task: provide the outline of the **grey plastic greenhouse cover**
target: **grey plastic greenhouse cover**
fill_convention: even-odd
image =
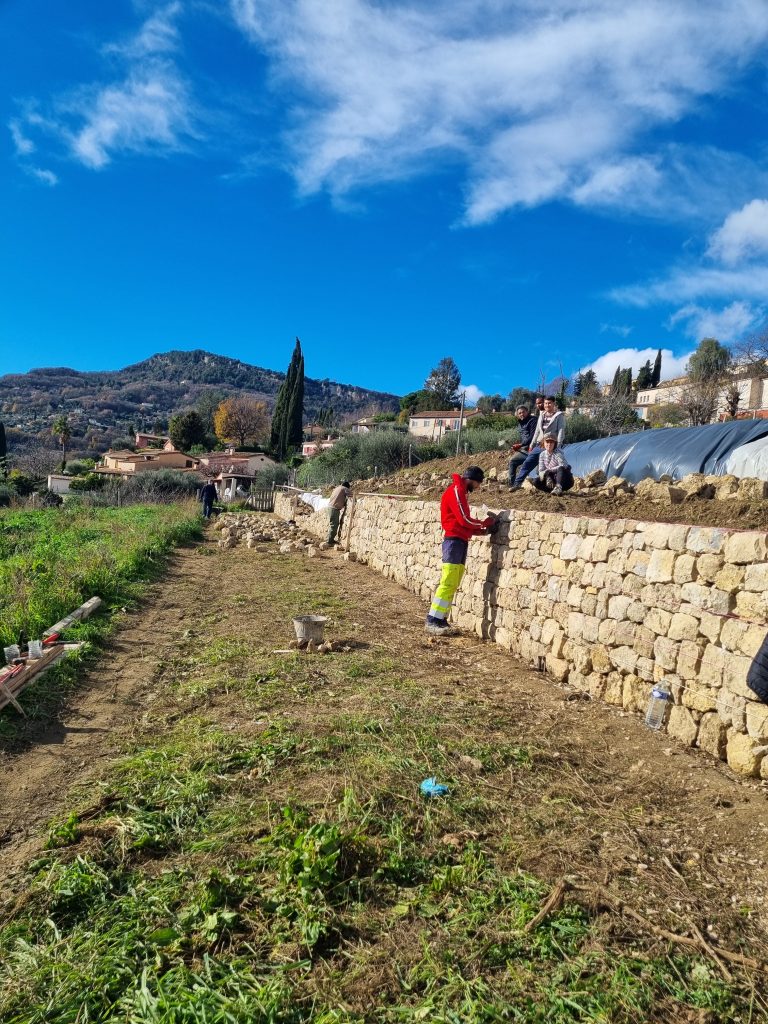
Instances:
[[[575,475],[582,476],[601,468],[608,477],[620,476],[634,483],[648,477],[657,479],[666,473],[676,479],[695,472],[722,475],[727,472],[725,464],[732,452],[741,446],[768,436],[768,420],[738,420],[701,427],[653,429],[567,445],[565,453]]]

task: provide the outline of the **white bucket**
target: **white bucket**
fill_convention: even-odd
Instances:
[[[327,616],[311,615],[306,615],[293,618],[293,624],[298,642],[312,640],[319,644],[323,641],[324,631],[324,627],[327,620]]]

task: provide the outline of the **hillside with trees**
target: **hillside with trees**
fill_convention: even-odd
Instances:
[[[101,452],[115,442],[130,438],[135,429],[166,434],[171,418],[193,410],[201,416],[207,429],[211,429],[213,412],[223,401],[245,395],[264,404],[270,415],[287,374],[200,350],[159,353],[146,360],[115,371],[83,372],[64,367],[34,369],[27,373],[0,376],[0,419],[5,423],[9,450],[31,449],[37,444],[50,448],[52,426],[64,416],[70,432],[64,444],[59,433],[56,444],[62,450],[82,453]],[[314,421],[323,410],[332,409],[336,422],[378,412],[393,412],[399,410],[399,399],[394,395],[329,380],[306,377],[303,397],[304,421]]]

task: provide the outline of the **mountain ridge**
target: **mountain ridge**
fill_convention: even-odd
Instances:
[[[36,367],[22,374],[6,374],[0,378],[0,420],[4,421],[12,439],[23,447],[34,440],[50,439],[50,428],[56,416],[67,414],[72,431],[73,447],[86,451],[104,450],[116,436],[123,438],[136,429],[154,429],[178,412],[194,407],[208,392],[225,396],[247,393],[272,406],[285,373],[200,349],[187,351],[172,349],[116,370],[77,370],[67,367]],[[398,411],[398,395],[330,380],[307,377],[305,381],[305,420],[312,421],[322,409],[332,408],[341,421],[381,411]]]

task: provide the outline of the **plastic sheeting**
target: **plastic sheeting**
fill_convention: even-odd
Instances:
[[[753,443],[768,437],[768,420],[738,420],[701,427],[653,429],[596,440],[567,445],[565,453],[575,475],[582,476],[601,468],[608,477],[620,476],[634,483],[648,477],[656,479],[667,473],[676,480],[693,472],[721,475],[731,472],[738,476],[749,476],[768,480],[768,451],[758,459],[756,447],[754,456],[747,450],[744,458],[739,461],[740,471],[729,468],[729,460],[741,448],[750,449]]]
[[[301,501],[311,506],[316,511],[320,511],[328,507],[331,499],[314,493],[308,492],[302,492],[299,496]]]
[[[740,477],[753,477],[763,480],[768,480],[768,436],[767,436],[742,445],[733,450],[725,462],[725,472]]]

